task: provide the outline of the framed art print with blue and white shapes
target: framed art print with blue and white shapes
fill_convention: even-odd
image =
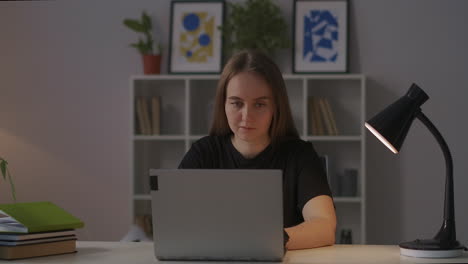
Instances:
[[[169,73],[220,73],[222,65],[222,37],[221,32],[218,28],[222,25],[224,17],[224,1],[173,1],[171,4],[171,25],[170,36],[169,59]]]
[[[348,71],[348,1],[344,0],[340,1],[312,0],[314,1],[295,1],[294,12],[294,19],[293,71],[295,73],[343,73]]]

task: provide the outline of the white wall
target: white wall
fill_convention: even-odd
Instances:
[[[412,82],[419,84],[432,98],[421,107],[423,111],[439,129],[450,147],[454,162],[456,217],[458,225],[458,237],[463,243],[468,243],[468,212],[467,208],[468,194],[465,190],[468,183],[466,173],[468,166],[466,161],[468,141],[465,136],[468,131],[466,120],[466,99],[468,95],[468,35],[466,34],[468,2],[464,1],[353,1],[352,14],[352,70],[365,72],[369,76],[368,95],[368,118],[406,92]],[[400,154],[396,156],[386,149],[372,136],[368,135],[368,241],[375,243],[396,243],[401,240],[432,237],[439,229],[442,221],[445,174],[445,165],[442,153],[431,133],[417,120],[410,131]]]
[[[167,24],[169,2],[157,6],[155,1],[22,1],[18,2],[0,2],[0,152],[10,163],[20,201],[52,200],[84,220],[86,228],[79,231],[80,239],[115,240],[123,237],[130,222],[129,202],[130,198],[129,180],[130,124],[129,75],[141,72],[138,54],[127,46],[136,39],[136,34],[124,28],[121,21],[126,17],[138,17],[143,8],[165,20],[154,21],[161,25]],[[0,202],[11,202],[7,186],[1,181]]]
[[[137,17],[144,8],[152,15],[167,49],[170,1],[116,1],[97,1],[60,1],[0,2],[0,155],[7,157],[14,175],[20,201],[52,200],[83,219],[87,226],[79,234],[82,240],[117,240],[124,234],[130,222],[129,202],[130,108],[128,76],[142,72],[138,53],[126,45],[136,40],[136,35],[123,27],[121,21],[127,17]],[[352,72],[362,72],[368,76],[368,113],[369,117],[406,92],[412,82],[418,83],[432,98],[421,108],[440,130],[450,147],[454,158],[455,172],[458,238],[468,244],[468,213],[466,209],[468,194],[463,192],[468,183],[468,165],[464,160],[467,155],[467,124],[463,104],[468,95],[468,53],[465,49],[468,45],[468,38],[466,33],[468,1],[418,0],[411,1],[357,0],[351,2],[350,60]],[[386,244],[434,235],[442,222],[443,190],[445,171],[442,155],[435,141],[427,130],[416,121],[408,136],[400,155],[393,155],[371,136],[368,136],[368,243]],[[290,73],[290,51],[280,53],[281,69]],[[292,3],[286,0],[278,1],[290,23],[292,14]],[[6,184],[0,181],[0,202],[10,202],[10,197]]]

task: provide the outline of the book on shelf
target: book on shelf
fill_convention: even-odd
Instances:
[[[314,107],[315,107],[314,97],[312,96],[311,95],[308,99],[308,121],[309,127],[308,125],[308,130],[311,135],[318,135],[318,127],[317,120],[315,116],[315,111]]]
[[[159,96],[154,96],[151,98],[151,102],[152,116],[151,114],[152,120],[152,134],[155,135],[159,135],[160,133],[160,107],[161,103],[160,98]]]
[[[147,135],[160,135],[161,101],[160,96],[153,96],[150,98],[141,96],[136,98],[135,111],[137,126],[136,134]]]
[[[323,98],[324,106],[325,106],[325,110],[327,113],[328,118],[331,125],[331,135],[338,135],[338,131],[337,127],[334,113],[331,108],[329,100],[325,98]]]
[[[314,97],[313,102],[314,102],[313,107],[314,105],[314,117],[316,121],[317,125],[317,134],[315,135],[325,135],[325,126],[323,118],[321,116],[320,97]]]
[[[46,232],[71,229],[75,229],[83,227],[84,223],[80,220],[56,205],[50,202],[32,202],[28,203],[0,204],[0,233],[29,233]]]
[[[321,116],[323,119],[327,133],[325,134],[329,135],[333,135],[333,131],[331,121],[327,111],[325,102],[323,98],[320,98],[319,101],[320,110]]]
[[[151,127],[151,121],[149,110],[148,102],[146,97],[143,97],[141,98],[142,102],[143,118],[144,122],[145,130],[144,134],[146,135],[150,135],[152,134]]]
[[[146,135],[150,135],[151,133],[151,128],[148,113],[148,105],[145,97],[138,97],[136,106],[137,108],[137,118],[139,125],[139,130],[136,134]]]
[[[331,108],[329,100],[326,98],[314,96],[310,96],[308,101],[309,119],[309,130],[312,135],[338,135],[338,130],[337,128],[334,114]]]
[[[153,134],[153,129],[151,125],[151,108],[149,103],[148,102],[148,98],[144,97],[143,100],[144,113],[146,128],[146,135],[150,135]]]
[[[330,135],[334,136],[338,135],[338,129],[336,125],[336,121],[335,116],[330,104],[329,100],[326,98],[315,96],[310,96],[308,100],[309,122],[309,130],[311,134],[315,136]]]
[[[141,97],[137,97],[139,98],[136,98],[135,110],[137,119],[137,124],[138,124],[136,133],[139,134],[145,134],[146,130],[145,125],[143,114],[142,98]]]
[[[66,240],[50,242],[46,242],[31,244],[11,246],[0,245],[0,259],[4,259],[8,260],[29,258],[36,257],[54,255],[72,253],[76,252],[76,238]]]

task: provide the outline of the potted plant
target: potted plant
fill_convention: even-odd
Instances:
[[[0,170],[4,181],[9,181],[13,200],[16,201],[16,196],[14,184],[10,173],[8,167],[8,163],[4,158],[0,157]]]
[[[141,18],[141,20],[135,19],[124,19],[123,24],[132,30],[138,33],[142,33],[145,38],[139,38],[138,42],[129,45],[137,49],[142,56],[143,62],[144,74],[160,74],[161,56],[161,46],[159,43],[155,43],[152,32],[152,22],[150,17],[143,11]]]
[[[269,55],[274,56],[275,51],[281,48],[289,48],[289,41],[287,34],[287,25],[279,7],[270,0],[247,0],[244,4],[240,3],[228,3],[228,15],[224,25],[220,27],[224,38],[225,50],[228,56],[232,53],[244,49],[257,49],[262,51]]]

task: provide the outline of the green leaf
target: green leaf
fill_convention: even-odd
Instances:
[[[9,172],[10,171],[7,171],[8,173],[8,179],[10,183],[10,187],[12,195],[13,200],[16,202],[16,192],[14,184],[10,173]]]
[[[13,199],[16,203],[16,193],[14,184],[10,173],[8,169],[8,162],[2,158],[0,158],[0,170],[2,174],[3,179],[6,181],[8,180],[10,184],[10,187]]]
[[[0,162],[0,168],[4,181],[6,178],[6,174],[7,164],[9,163],[5,162],[7,161],[2,159]]]
[[[151,17],[143,10],[141,17],[141,21],[134,19],[126,19],[123,21],[124,25],[131,29],[144,35],[144,40],[140,38],[138,42],[130,45],[137,49],[142,54],[153,54],[154,48],[154,42],[151,30],[152,26]]]
[[[137,32],[145,32],[145,28],[144,27],[139,21],[132,19],[125,19],[123,22],[127,27]]]
[[[227,52],[234,50],[238,50],[250,48],[256,48],[271,53],[280,48],[288,47],[290,42],[287,31],[288,27],[282,14],[281,9],[270,0],[248,0],[243,3],[236,4],[232,3],[228,3],[228,14],[224,25],[220,29],[224,39],[224,47]]]
[[[152,28],[151,19],[146,13],[147,12],[143,12],[142,17],[142,25],[145,31],[145,32],[149,32],[151,29]]]

